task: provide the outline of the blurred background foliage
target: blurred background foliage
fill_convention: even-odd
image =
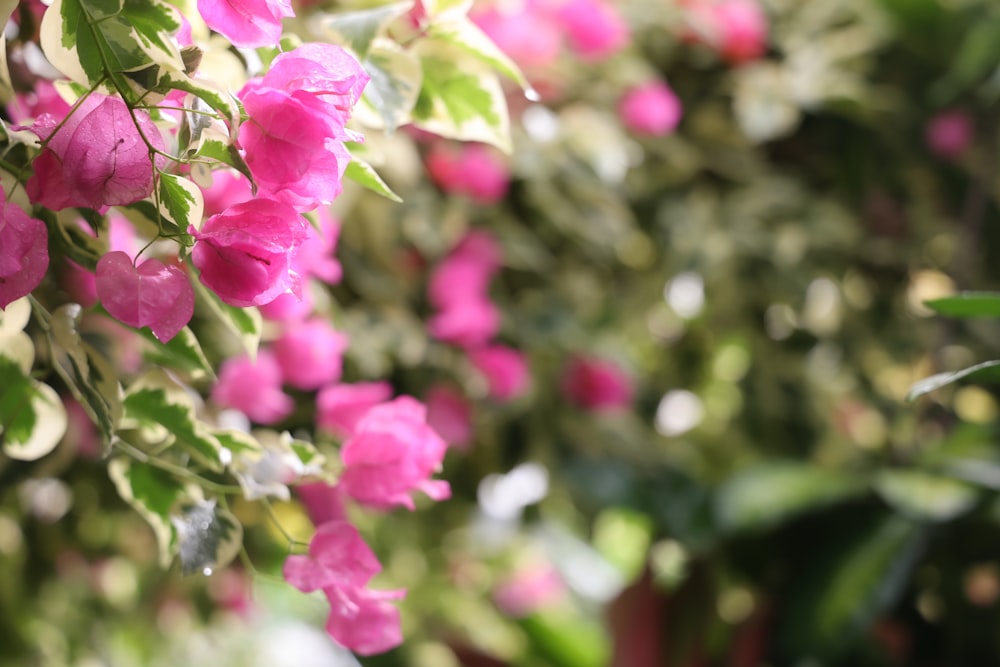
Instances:
[[[990,387],[963,383],[907,403],[911,383],[933,373],[957,369],[996,354],[995,321],[954,322],[935,316],[922,302],[963,289],[998,289],[997,97],[1000,93],[1000,7],[988,0],[768,0],[769,46],[763,57],[732,67],[707,48],[681,40],[683,6],[669,1],[624,0],[616,5],[632,29],[632,45],[606,61],[591,64],[567,55],[529,75],[542,97],[532,102],[510,88],[514,142],[509,193],[493,205],[441,191],[424,174],[432,139],[405,131],[367,137],[367,153],[404,204],[349,190],[337,204],[344,224],[338,252],[346,276],[334,292],[340,326],[351,335],[344,377],[357,381],[389,377],[396,391],[420,396],[442,381],[474,400],[474,442],[449,454],[444,473],[454,488],[453,501],[377,520],[356,517],[376,553],[386,556],[385,587],[404,586],[404,647],[361,663],[374,666],[671,667],[781,665],[980,665],[1000,663],[1000,459],[996,446],[997,395]],[[236,507],[258,574],[248,578],[238,565],[205,579],[157,569],[155,542],[142,520],[117,497],[101,464],[80,458],[69,444],[41,462],[0,464],[0,663],[15,665],[349,665],[356,660],[333,649],[320,631],[323,605],[273,580],[287,551],[285,541],[255,509]],[[511,402],[493,402],[463,353],[427,336],[429,273],[468,229],[489,229],[503,247],[504,263],[489,292],[504,314],[500,340],[529,356],[531,390]],[[617,363],[634,383],[633,409],[602,414],[576,408],[559,389],[563,370],[572,355],[593,355]],[[684,119],[669,137],[637,137],[623,126],[615,107],[626,87],[654,76],[667,80],[684,105]],[[975,133],[963,150],[946,156],[928,146],[927,126],[938,114],[956,110],[970,118]],[[274,507],[287,531],[306,540],[311,530],[301,506],[293,502]],[[498,593],[513,579],[539,595],[529,609],[513,612]]]

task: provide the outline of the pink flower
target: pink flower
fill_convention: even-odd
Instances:
[[[586,357],[575,357],[569,363],[564,372],[561,383],[562,391],[569,401],[582,408],[593,411],[608,411],[626,407],[632,402],[633,390],[631,381],[618,366],[609,361]]]
[[[211,398],[218,405],[225,408],[232,408],[243,412],[251,421],[262,424],[273,424],[282,420],[292,412],[294,405],[292,398],[281,391],[281,369],[269,350],[260,349],[255,362],[245,356],[229,358],[222,362],[218,381],[212,391]]]
[[[299,286],[298,276],[289,270],[292,251],[307,238],[306,221],[292,209],[284,204],[271,200],[258,198],[231,206],[222,213],[211,217],[205,222],[200,231],[191,226],[188,230],[197,240],[192,252],[192,261],[199,270],[202,282],[228,304],[238,307],[266,304],[282,293]]]
[[[290,0],[198,0],[197,7],[207,26],[224,36],[237,47],[254,47],[273,46],[279,42],[282,32],[282,18],[294,16]]]
[[[336,520],[320,525],[310,543],[308,555],[292,555],[287,558],[283,570],[284,580],[304,593],[322,589],[331,604],[331,610],[326,627],[332,638],[342,645],[362,655],[369,655],[386,651],[402,642],[398,610],[389,602],[405,596],[405,590],[374,591],[364,587],[382,569],[374,554],[361,538],[356,528],[346,521]]]
[[[339,380],[342,370],[342,356],[348,345],[348,337],[337,331],[328,323],[318,318],[292,326],[273,342],[272,350],[286,383],[298,389],[309,390],[317,389],[321,386]]]
[[[960,110],[949,110],[938,114],[929,121],[925,129],[925,141],[930,151],[940,158],[950,160],[958,157],[967,150],[974,136],[974,128],[972,119],[967,112]]]
[[[58,118],[64,118],[72,107],[58,93],[53,82],[45,79],[37,79],[34,84],[33,91],[22,93],[17,93],[14,99],[7,107],[12,121],[18,124],[22,124],[32,119],[36,119],[45,114]]]
[[[429,479],[439,469],[448,446],[426,422],[426,407],[412,397],[404,396],[371,408],[358,423],[355,432],[342,446],[341,455],[345,469],[339,481],[345,493],[364,505],[379,509],[388,509],[397,504],[415,510],[410,493],[419,489],[436,501],[450,497],[450,486],[446,481]]]
[[[571,47],[583,60],[596,61],[609,57],[623,48],[628,42],[630,38],[628,27],[615,7],[600,0],[569,0],[559,9],[558,16],[566,32]]]
[[[474,367],[484,376],[487,381],[489,389],[489,395],[496,400],[505,401],[515,398],[523,393],[528,389],[530,377],[526,358],[522,353],[512,348],[500,345],[494,345],[469,351],[469,358]]]
[[[435,385],[428,390],[425,397],[427,409],[427,422],[449,445],[463,449],[467,449],[473,438],[472,411],[472,406],[463,394],[445,385]]]
[[[335,520],[347,520],[344,504],[344,496],[339,486],[328,484],[324,482],[314,482],[305,484],[300,484],[295,487],[296,492],[314,526],[320,526]]]
[[[293,258],[293,265],[298,273],[304,277],[314,277],[328,284],[334,284],[340,281],[342,274],[342,268],[339,262],[333,255],[335,251],[340,231],[340,223],[332,215],[326,207],[318,209],[319,229],[309,224],[307,239],[298,247]]]
[[[723,59],[732,64],[739,64],[759,58],[767,48],[768,26],[767,19],[757,0],[696,0],[688,9],[688,22],[692,25],[693,33],[687,36],[697,42],[702,42],[716,50]]]
[[[338,384],[323,388],[317,393],[317,425],[321,429],[341,437],[348,437],[354,433],[358,423],[371,408],[389,399],[392,394],[392,386],[386,382],[369,382],[371,383]]]
[[[260,313],[265,319],[284,322],[288,324],[305,319],[313,313],[315,303],[313,299],[311,290],[303,286],[301,298],[290,292],[281,293],[273,300],[259,307]]]
[[[6,308],[10,303],[27,295],[37,287],[45,275],[49,264],[47,227],[42,221],[30,217],[18,206],[7,201],[4,189],[0,187],[0,309]]]
[[[96,284],[97,294],[108,313],[126,325],[137,328],[149,326],[155,337],[163,342],[170,341],[189,321],[194,311],[194,291],[185,273],[175,265],[168,265],[155,258],[148,259],[136,267],[126,253],[119,251],[106,253],[98,262],[96,272]]]
[[[500,200],[506,195],[509,185],[509,168],[505,159],[492,149],[484,145],[476,144],[463,145],[457,148],[438,143],[427,156],[427,169],[433,181],[445,191],[453,194],[466,195],[478,203],[487,204],[494,203]]]
[[[656,136],[672,133],[682,117],[682,107],[680,101],[668,85],[661,81],[651,81],[642,85],[630,89],[620,101],[618,111],[624,125],[635,133]]]
[[[207,188],[202,188],[204,203],[204,215],[208,217],[222,212],[227,208],[235,204],[243,202],[253,198],[251,184],[248,178],[234,169],[224,169],[212,172],[212,184]]]
[[[522,2],[520,3],[502,3],[496,6],[470,14],[470,18],[486,33],[499,48],[523,68],[537,68],[546,66],[554,62],[558,56],[561,48],[562,34],[558,23],[539,8],[535,2]]]
[[[500,267],[501,253],[500,247],[488,232],[474,231],[468,233],[458,245],[432,272],[428,286],[428,297],[431,303],[438,308],[445,309],[472,301],[485,299],[490,281]]]
[[[56,119],[50,116],[41,117],[32,130],[48,143],[33,162],[34,173],[24,186],[32,202],[56,210],[75,206],[99,209],[106,206],[131,204],[151,195],[154,184],[154,165],[147,142],[159,150],[165,150],[159,131],[144,110],[130,111],[121,99],[94,93],[89,95],[58,130]]]
[[[281,90],[300,91],[316,96],[339,112],[339,121],[342,126],[349,117],[350,111],[360,98],[370,78],[357,60],[339,45],[321,43],[306,43],[291,51],[280,54],[272,61],[270,68],[263,78],[263,86]]]
[[[506,615],[517,618],[527,616],[544,607],[557,602],[566,595],[566,587],[558,572],[550,566],[522,570],[500,583],[494,591],[494,599],[497,605]]]
[[[482,345],[496,335],[500,327],[500,313],[494,304],[484,298],[472,298],[468,300],[457,303],[438,313],[429,320],[427,325],[429,333],[438,340],[467,348]]]

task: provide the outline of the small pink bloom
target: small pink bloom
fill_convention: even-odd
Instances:
[[[584,60],[595,61],[604,59],[621,50],[628,42],[630,38],[629,29],[622,17],[614,6],[600,0],[568,0],[559,10],[558,15],[567,34],[571,48]]]
[[[202,188],[204,203],[204,216],[209,217],[221,213],[230,206],[249,200],[253,195],[249,179],[239,172],[233,169],[225,169],[212,172],[212,184],[207,188]]]
[[[494,345],[469,351],[469,358],[474,367],[485,377],[488,383],[490,396],[496,400],[505,401],[515,398],[523,393],[528,389],[530,377],[527,361],[524,354],[512,348],[500,345]]]
[[[53,82],[46,79],[37,79],[34,84],[33,90],[25,93],[17,93],[14,99],[7,108],[13,122],[19,124],[23,124],[44,114],[48,114],[56,118],[63,118],[70,110],[71,106],[58,93]]]
[[[486,300],[489,283],[495,272],[491,267],[475,259],[452,255],[437,265],[431,274],[428,286],[428,299],[436,308],[445,309],[460,307],[464,303]]]
[[[925,142],[932,153],[941,158],[950,160],[958,157],[967,150],[974,136],[974,128],[972,118],[967,112],[960,110],[950,110],[938,114],[929,121],[925,129]]]
[[[440,467],[448,445],[426,422],[426,407],[411,397],[403,396],[374,407],[358,422],[355,432],[342,446],[341,455],[345,469],[339,481],[345,493],[364,505],[379,509],[388,509],[398,504],[413,510],[415,506],[410,494],[418,489],[436,501],[450,497],[450,486],[446,481],[429,479]]]
[[[188,230],[197,240],[192,252],[192,261],[199,270],[202,282],[228,304],[238,307],[266,304],[283,292],[300,287],[297,275],[290,271],[290,259],[293,251],[307,238],[306,221],[291,208],[279,202],[259,198],[231,206],[223,213],[209,217],[200,231],[191,226]]]
[[[561,386],[563,393],[569,401],[582,408],[593,411],[608,411],[627,407],[631,403],[633,396],[633,389],[631,380],[619,367],[610,361],[586,357],[575,357],[569,363],[562,377]]]
[[[295,486],[296,493],[305,508],[310,519],[317,527],[332,521],[343,520],[347,519],[344,503],[344,496],[339,486],[328,484],[324,482],[313,482]]]
[[[449,445],[463,449],[467,449],[473,438],[472,411],[472,406],[462,393],[443,385],[435,385],[428,390],[425,397],[427,408],[427,422]]]
[[[31,201],[55,210],[76,206],[100,209],[106,206],[131,204],[151,195],[154,183],[154,166],[147,143],[162,151],[165,146],[159,132],[144,110],[130,111],[121,99],[93,93],[84,100],[60,128],[53,117],[42,117],[33,128],[33,132],[49,142],[32,163],[34,173],[24,186]],[[157,158],[158,166],[163,158]]]
[[[279,42],[282,32],[282,18],[294,16],[290,0],[198,0],[197,4],[198,10],[208,27],[224,36],[237,47],[254,47],[273,46]]]
[[[548,66],[556,60],[561,49],[562,34],[558,22],[538,8],[537,3],[524,2],[520,3],[501,3],[496,6],[470,14],[470,18],[485,32],[500,49],[523,68],[536,68]]]
[[[27,295],[37,287],[45,275],[49,263],[47,227],[42,221],[30,217],[18,206],[7,201],[5,191],[0,187],[0,311],[10,303]]]
[[[463,145],[458,147],[438,143],[427,155],[427,169],[433,181],[445,191],[454,194],[465,195],[479,203],[488,204],[497,202],[505,196],[509,187],[509,168],[504,158],[491,148],[478,144]]]
[[[639,134],[657,136],[672,133],[682,117],[682,106],[680,101],[668,85],[661,81],[651,81],[628,91],[620,102],[618,110],[621,118],[626,127]]]
[[[517,618],[527,616],[562,599],[566,593],[566,587],[559,573],[550,566],[522,570],[500,583],[494,591],[494,600],[504,614]]]
[[[272,345],[272,351],[281,369],[285,383],[302,390],[314,390],[325,384],[339,381],[342,370],[342,356],[348,345],[348,337],[337,331],[328,323],[320,319],[314,319],[289,327]]]
[[[126,325],[138,328],[148,326],[159,341],[168,342],[190,321],[194,307],[194,292],[188,279],[182,270],[175,265],[168,265],[155,258],[148,259],[136,267],[124,252],[114,251],[106,254],[98,261],[96,272],[96,282],[97,294],[108,313]]]
[[[328,284],[335,284],[339,282],[342,276],[342,268],[339,262],[333,255],[335,251],[340,231],[340,223],[332,215],[326,207],[322,207],[317,210],[319,221],[319,230],[310,224],[308,231],[308,237],[297,250],[293,258],[293,265],[298,273],[304,277],[314,277]]]
[[[311,291],[307,286],[303,286],[301,298],[290,292],[281,293],[273,300],[259,307],[260,313],[265,319],[284,322],[288,324],[306,319],[314,312],[314,302]]]
[[[326,625],[327,632],[334,640],[358,654],[367,656],[385,652],[401,644],[403,640],[401,629],[399,611],[391,602],[405,597],[405,590],[374,590],[363,588],[328,587],[323,589],[331,606],[331,612]]]
[[[484,298],[474,298],[453,305],[433,316],[428,322],[427,327],[430,334],[436,339],[463,347],[475,347],[484,344],[496,335],[500,327],[500,313],[494,304]]]
[[[281,369],[269,350],[260,349],[255,363],[246,356],[230,358],[222,362],[218,381],[212,391],[211,398],[218,405],[224,408],[232,408],[243,412],[251,421],[262,424],[274,424],[288,416],[294,408],[294,403],[291,397],[281,391]]]
[[[688,21],[691,25],[693,31],[686,36],[695,42],[702,42],[716,50],[723,59],[734,65],[744,63],[759,58],[767,49],[768,27],[767,19],[757,0],[696,0],[688,9]]]
[[[317,393],[317,424],[320,429],[341,437],[348,437],[354,433],[361,418],[373,407],[388,400],[392,394],[392,386],[386,382],[368,382],[370,383],[338,384],[323,388]]]

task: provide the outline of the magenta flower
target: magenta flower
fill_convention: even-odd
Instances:
[[[339,282],[342,276],[342,268],[338,260],[334,256],[340,231],[340,223],[332,215],[326,207],[317,210],[319,221],[319,230],[309,224],[307,239],[298,247],[293,258],[293,265],[296,271],[303,277],[314,277],[328,284],[334,284]]]
[[[673,91],[664,81],[651,81],[629,90],[620,101],[618,109],[622,121],[627,128],[638,134],[657,136],[669,134],[675,129],[682,116],[682,104]]]
[[[190,321],[194,308],[194,291],[185,273],[176,265],[166,264],[155,258],[147,259],[137,267],[125,252],[113,251],[104,255],[98,262],[96,270],[96,286],[97,294],[108,313],[126,325],[137,328],[149,326],[155,337],[163,342],[169,341]]]
[[[463,449],[467,449],[473,438],[472,405],[463,394],[445,385],[435,385],[428,390],[425,397],[427,409],[427,422],[449,445]]]
[[[130,111],[121,99],[93,93],[87,97],[58,130],[56,118],[44,115],[31,130],[49,142],[32,163],[34,173],[24,185],[31,201],[54,210],[77,206],[100,209],[106,206],[131,204],[151,195],[154,184],[154,165],[147,142],[158,150],[165,150],[162,138],[146,112],[139,110]],[[157,158],[158,166],[163,158]]]
[[[42,221],[30,217],[18,206],[7,201],[5,191],[0,187],[0,309],[5,309],[10,303],[27,295],[39,285],[47,270],[49,262],[47,228]]]
[[[287,558],[283,570],[284,580],[304,593],[322,589],[332,606],[326,627],[333,640],[364,656],[386,651],[400,644],[402,640],[398,610],[389,602],[405,596],[405,590],[374,591],[364,587],[382,569],[372,550],[363,541],[355,527],[346,521],[334,520],[319,527],[310,543],[308,555],[292,555]]]
[[[472,144],[456,147],[441,143],[433,146],[426,159],[428,172],[432,180],[447,193],[469,196],[474,201],[484,204],[496,203],[505,196],[509,187],[509,168],[505,159],[493,149],[479,144]]]
[[[504,614],[517,618],[529,615],[564,598],[566,594],[566,586],[558,571],[549,565],[527,568],[518,572],[501,582],[494,591],[494,599],[497,605]]]
[[[358,423],[371,408],[388,400],[392,394],[392,387],[386,382],[368,382],[370,383],[338,384],[323,388],[317,393],[317,425],[320,429],[341,437],[350,437],[355,431]]]
[[[633,397],[633,389],[631,380],[618,366],[609,361],[587,357],[575,357],[569,362],[562,376],[561,389],[567,399],[577,406],[590,411],[609,411],[624,408],[630,405]]]
[[[469,358],[474,367],[484,376],[488,383],[489,395],[496,400],[505,401],[513,399],[527,391],[529,384],[530,376],[527,361],[523,353],[509,347],[501,345],[494,345],[469,351]]]
[[[615,7],[600,0],[569,0],[559,9],[558,16],[567,35],[571,48],[583,59],[591,62],[604,59],[620,51],[630,40],[629,28]]]
[[[339,381],[342,370],[342,356],[348,345],[349,340],[347,336],[337,331],[328,323],[318,318],[290,326],[272,345],[273,354],[281,370],[285,383],[301,390],[314,390],[325,384]]]
[[[32,91],[16,93],[14,99],[8,104],[7,109],[12,121],[18,124],[22,124],[47,114],[57,118],[65,117],[71,107],[59,94],[53,82],[46,79],[36,79]]]
[[[344,503],[344,496],[339,486],[328,484],[324,482],[313,482],[295,486],[296,493],[305,508],[308,515],[314,526],[320,526],[332,521],[347,519]]]
[[[500,327],[500,312],[494,304],[484,298],[471,298],[467,300],[457,303],[438,313],[429,320],[427,325],[429,333],[436,339],[462,347],[468,348],[483,345],[496,335]]]
[[[234,169],[223,169],[212,172],[212,182],[210,186],[202,189],[204,201],[204,216],[209,217],[223,212],[226,208],[253,198],[251,184],[248,178]]]
[[[201,281],[228,304],[238,307],[266,304],[283,292],[299,287],[298,276],[291,271],[290,262],[292,253],[307,237],[307,222],[291,208],[282,203],[266,199],[253,199],[230,207],[220,214],[212,216],[205,222],[200,231],[191,226],[188,230],[197,240],[192,252],[192,262],[199,269]]]
[[[470,14],[470,18],[488,35],[499,48],[523,68],[539,68],[552,64],[558,57],[561,49],[562,35],[558,22],[541,9],[538,2],[528,2],[516,3],[500,3],[496,6]]]
[[[693,41],[705,43],[716,51],[727,62],[736,65],[757,59],[764,53],[767,47],[768,31],[767,19],[757,0],[696,0],[689,8],[687,18],[693,30],[686,36]]]
[[[221,407],[235,409],[244,413],[251,421],[262,424],[274,424],[288,416],[294,408],[294,403],[291,397],[281,391],[281,369],[269,350],[260,349],[255,362],[246,356],[229,358],[222,362],[218,380],[211,393],[212,400]]]
[[[967,112],[960,110],[950,110],[939,113],[928,122],[925,128],[925,142],[930,151],[940,158],[948,160],[957,158],[969,147],[974,135],[974,128],[972,118]]]
[[[416,508],[410,495],[413,491],[420,490],[436,501],[450,497],[450,487],[447,481],[429,479],[440,467],[448,445],[426,422],[426,407],[412,397],[404,396],[371,408],[358,423],[355,432],[342,446],[341,455],[345,469],[339,481],[345,493],[364,505],[379,509],[388,509],[399,504],[412,510]]]
[[[208,27],[221,34],[236,46],[250,48],[268,46],[273,46],[279,42],[282,32],[282,18],[294,16],[290,0],[198,0],[197,4],[198,10]]]
[[[281,293],[273,300],[259,307],[260,313],[266,320],[285,322],[287,326],[292,323],[306,319],[313,313],[315,304],[311,291],[307,285],[303,285],[301,298],[290,292]]]
[[[316,96],[339,112],[339,121],[342,126],[349,117],[350,111],[360,98],[370,78],[357,60],[340,46],[323,43],[306,43],[291,51],[280,54],[274,59],[262,82],[263,86],[280,90],[301,91]]]

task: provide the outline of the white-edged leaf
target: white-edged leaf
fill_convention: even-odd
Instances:
[[[151,465],[123,457],[118,457],[111,460],[108,466],[108,474],[122,499],[131,506],[145,519],[152,529],[157,541],[160,567],[168,567],[178,548],[176,530],[169,519],[182,500],[188,495],[186,487],[170,474]]]
[[[930,376],[913,384],[907,396],[907,401],[912,401],[921,396],[937,389],[965,378],[974,378],[995,381],[1000,379],[1000,360],[993,360],[980,363],[958,371],[941,373]]]
[[[14,361],[0,355],[0,440],[4,454],[13,459],[29,461],[43,457],[54,449],[65,434],[67,426],[67,415],[61,399],[51,387],[32,378]]]
[[[387,132],[391,132],[401,125],[407,122],[420,94],[422,77],[421,63],[415,55],[391,41],[379,39],[374,44],[362,64],[371,77],[356,111],[358,117],[367,120],[370,125],[383,127]]]
[[[430,35],[455,45],[467,53],[510,79],[525,91],[529,90],[530,86],[520,69],[512,59],[508,56],[474,23],[466,17],[463,16],[454,20],[433,23],[428,31]]]
[[[189,225],[200,228],[204,209],[204,199],[201,189],[188,178],[171,174],[160,172],[158,180],[158,204],[159,212],[163,219],[174,227],[175,233],[185,233]]]
[[[149,348],[143,356],[150,362],[168,367],[175,371],[188,372],[193,380],[215,377],[215,373],[210,363],[207,359],[197,338],[190,328],[185,325],[175,336],[165,343],[158,340],[148,327],[144,327],[136,331],[151,344]]]
[[[349,47],[362,58],[368,51],[372,43],[390,22],[410,11],[414,4],[413,0],[406,0],[397,3],[354,11],[325,14],[315,18],[324,36],[341,45]]]
[[[178,540],[178,554],[181,564],[182,572],[186,575],[197,573],[210,575],[214,569],[225,566],[238,555],[242,544],[243,531],[240,522],[228,511],[217,506],[217,500],[212,499],[200,501],[183,507],[180,514],[170,517]]]

